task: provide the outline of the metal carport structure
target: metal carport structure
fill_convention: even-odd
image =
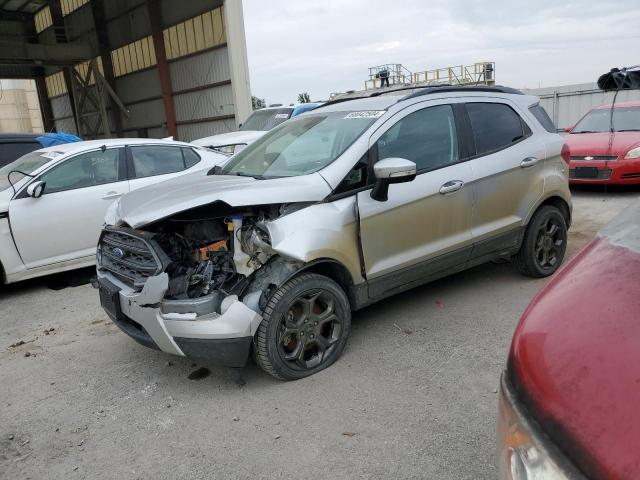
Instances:
[[[35,80],[46,130],[76,133],[86,139],[112,136],[173,137],[188,140],[232,130],[251,113],[251,100],[241,0],[192,0],[185,2],[165,0],[0,0],[0,78],[26,78]]]

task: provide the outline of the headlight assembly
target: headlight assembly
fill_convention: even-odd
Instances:
[[[566,460],[551,441],[527,415],[514,396],[503,373],[500,392],[498,418],[498,450],[497,454],[498,468],[498,479],[503,480],[566,480],[583,479],[582,475]]]
[[[235,151],[237,145],[225,145],[227,146],[215,147],[217,151],[225,155],[233,155]]]
[[[639,159],[640,157],[640,147],[636,147],[628,151],[624,158],[625,159]]]

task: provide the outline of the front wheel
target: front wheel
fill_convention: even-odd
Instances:
[[[539,209],[534,215],[528,225],[526,231],[520,251],[515,255],[515,263],[519,271],[525,275],[537,278],[549,276],[557,270],[563,261],[567,245],[567,227],[565,219],[559,209],[550,204]]]
[[[284,380],[294,380],[306,377],[326,368],[336,361],[343,351],[351,328],[351,314],[348,300],[345,293],[337,283],[319,274],[305,273],[291,279],[275,292],[264,309],[263,318],[254,338],[254,352],[257,363],[265,371],[275,377]]]

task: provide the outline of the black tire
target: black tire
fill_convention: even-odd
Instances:
[[[257,363],[264,371],[281,380],[295,380],[309,376],[328,367],[338,359],[344,350],[351,326],[351,310],[345,293],[337,283],[324,276],[311,273],[303,273],[288,281],[273,294],[263,312],[263,319],[254,337],[254,355]]]
[[[547,204],[536,211],[527,227],[521,248],[514,258],[515,265],[522,274],[536,278],[546,277],[554,273],[562,263],[566,251],[567,241],[567,229],[566,220],[559,209]]]

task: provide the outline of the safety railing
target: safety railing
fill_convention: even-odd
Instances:
[[[412,83],[421,84],[440,84],[463,85],[475,84],[476,85],[491,85],[495,84],[495,62],[479,62],[472,65],[466,66],[462,65],[430,70],[413,73]]]

